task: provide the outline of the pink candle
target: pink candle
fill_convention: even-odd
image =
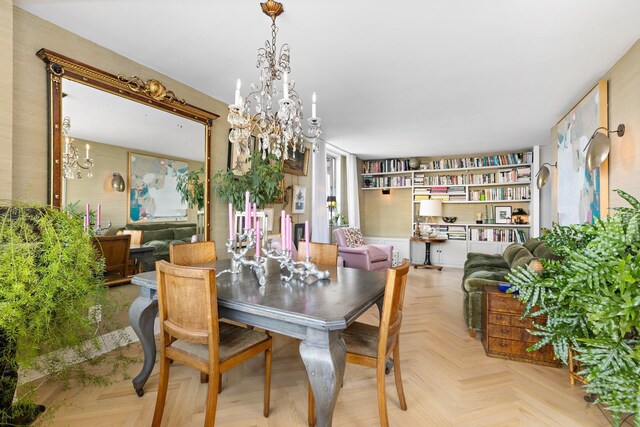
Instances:
[[[306,254],[306,258],[310,257],[309,256],[309,247],[310,243],[309,232],[309,220],[305,221],[305,230]]]
[[[261,245],[260,226],[260,222],[256,223],[256,256],[259,257],[260,257],[261,253]]]
[[[234,221],[233,208],[232,203],[229,203],[228,209],[229,213],[229,240],[234,240]]]
[[[250,227],[250,215],[251,211],[250,198],[250,193],[247,191],[245,194],[245,229],[249,229]]]
[[[257,220],[257,208],[256,203],[253,203],[252,211],[253,221],[253,226],[254,230],[256,228]]]
[[[97,207],[97,218],[96,223],[97,227],[100,227],[101,223],[101,204],[98,204]]]
[[[287,216],[288,221],[287,222],[287,241],[288,249],[291,250],[292,250],[292,220],[290,216]]]

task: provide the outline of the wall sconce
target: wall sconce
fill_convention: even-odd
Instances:
[[[611,131],[604,127],[598,127],[583,150],[586,151],[586,168],[591,172],[600,166],[608,156],[611,146],[611,142],[608,134],[615,133],[621,138],[625,132],[625,125],[620,123],[615,130]],[[603,130],[607,133],[600,132],[600,130]]]
[[[112,176],[111,185],[114,190],[120,192],[124,192],[125,190],[125,183],[124,179],[120,173],[118,172],[114,172]]]
[[[384,188],[381,190],[383,195],[389,195],[390,193],[390,188]]]
[[[543,164],[538,171],[535,176],[536,178],[536,184],[539,189],[541,189],[546,183],[550,175],[550,171],[548,167],[546,165],[557,168],[557,162],[553,164],[547,163],[543,163]]]

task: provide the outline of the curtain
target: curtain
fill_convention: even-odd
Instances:
[[[347,157],[347,193],[348,215],[347,219],[350,227],[360,227],[359,191],[358,180],[358,172],[357,159],[355,155],[349,154]]]
[[[330,243],[330,237],[327,210],[326,201],[327,196],[326,179],[327,170],[326,157],[326,146],[325,141],[317,140],[317,151],[313,153],[312,159],[313,163],[312,174],[312,206],[311,229],[312,233],[311,238],[312,242]]]

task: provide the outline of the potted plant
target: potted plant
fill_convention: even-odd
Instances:
[[[188,173],[177,175],[176,189],[181,195],[181,200],[183,203],[187,203],[190,208],[197,207],[198,211],[204,210],[204,203],[205,195],[204,184],[200,176],[204,174],[204,167],[199,168],[201,169],[189,171]]]
[[[536,330],[529,332],[541,338],[530,350],[536,350],[548,343],[552,344],[556,357],[567,363],[569,351],[574,350],[583,370],[579,373],[586,379],[586,390],[598,396],[596,401],[608,407],[616,424],[620,423],[622,413],[635,413],[635,425],[640,426],[640,202],[625,192],[615,190],[631,207],[617,208],[615,215],[590,223],[565,226],[553,225],[552,229],[541,238],[549,249],[562,258],[558,260],[541,259],[543,270],[537,273],[531,268],[521,269],[508,276],[519,292],[518,298],[526,305],[525,315],[533,317],[547,315],[547,325],[535,325]]]
[[[14,395],[18,381],[18,370],[42,372],[48,380],[67,380],[79,377],[83,382],[104,383],[115,373],[124,372],[124,367],[132,360],[123,356],[120,346],[111,356],[111,371],[103,375],[89,374],[81,362],[88,359],[92,365],[105,360],[106,355],[95,357],[101,350],[100,335],[118,307],[108,299],[102,278],[103,263],[96,255],[88,235],[84,235],[82,221],[74,216],[48,206],[13,204],[0,206],[0,425],[21,425],[30,423],[44,408],[34,404],[36,385],[32,383],[21,387],[15,399]],[[100,307],[102,321],[96,326],[97,319],[90,317],[91,308]],[[123,333],[114,333],[114,343],[118,346],[126,339]]]
[[[284,174],[282,161],[277,160],[273,155],[269,154],[263,157],[259,150],[255,150],[250,157],[251,166],[243,176],[236,176],[232,170],[220,170],[214,175],[212,184],[216,194],[224,203],[232,203],[235,210],[241,211],[245,210],[245,192],[249,191],[251,195],[251,202],[256,204],[259,209],[263,209],[269,203],[282,196],[282,182],[284,178]]]

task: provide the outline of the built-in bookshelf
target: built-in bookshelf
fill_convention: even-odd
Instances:
[[[418,216],[420,200],[440,200],[443,205],[443,217],[458,217],[457,221],[450,224],[443,223],[442,218],[432,225],[438,232],[440,238],[467,243],[467,250],[479,250],[495,253],[501,252],[504,244],[526,241],[531,235],[532,222],[537,222],[536,213],[532,211],[537,193],[532,180],[532,173],[537,165],[533,150],[440,159],[421,159],[420,168],[413,170],[409,167],[409,159],[392,159],[363,161],[362,190],[389,188],[411,191],[412,227],[411,232],[426,219]],[[520,208],[529,214],[522,223],[509,223],[502,218],[496,223],[496,208],[503,209],[511,208],[513,212]]]

